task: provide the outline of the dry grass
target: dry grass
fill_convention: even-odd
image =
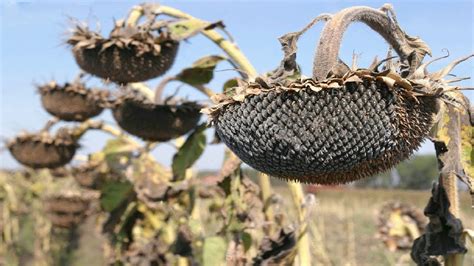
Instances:
[[[415,265],[410,259],[409,250],[392,252],[388,251],[382,242],[376,236],[377,231],[376,222],[377,211],[386,201],[395,200],[411,203],[423,209],[430,196],[430,191],[384,190],[356,189],[346,189],[342,187],[338,188],[321,190],[316,193],[317,203],[310,217],[310,231],[312,242],[313,262],[317,265],[360,265],[364,266],[397,265]],[[103,262],[100,244],[94,242],[99,241],[99,237],[91,235],[96,231],[82,228],[82,232],[87,233],[81,237],[80,249],[76,253],[74,265],[99,265]],[[461,205],[462,218],[465,228],[474,229],[474,210],[470,209],[470,198],[467,192],[461,194]],[[287,210],[293,210],[289,192],[283,185],[275,190],[284,196]],[[471,251],[466,257],[465,265],[474,265],[474,252]],[[92,228],[93,224],[88,224]]]
[[[314,240],[312,248],[315,260],[320,265],[414,265],[409,256],[409,250],[405,251],[389,252],[377,237],[376,214],[378,209],[387,201],[396,200],[413,204],[423,209],[427,203],[430,196],[430,191],[382,190],[358,189],[335,189],[320,190],[316,193],[317,205],[310,218],[313,228],[311,232]],[[461,210],[462,218],[465,228],[474,228],[474,210],[470,209],[470,197],[467,192],[461,194]],[[474,265],[474,251],[466,257],[465,265]],[[287,195],[286,189],[280,187],[279,192]]]

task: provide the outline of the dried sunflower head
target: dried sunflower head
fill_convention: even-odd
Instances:
[[[119,83],[141,82],[164,74],[172,65],[176,56],[179,45],[179,41],[173,39],[167,29],[167,23],[156,23],[153,26],[148,23],[141,25],[130,25],[121,20],[116,23],[108,38],[103,36],[99,33],[91,30],[86,26],[77,24],[66,42],[71,45],[74,56],[78,65],[85,71],[101,78]]]
[[[77,82],[60,85],[53,81],[46,84],[38,86],[38,90],[41,96],[41,101],[44,108],[52,115],[64,121],[84,121],[90,118],[98,115],[103,111],[103,107],[107,100],[108,95],[108,91],[93,89],[88,89],[83,83]]]
[[[178,103],[154,103],[140,95],[127,93],[118,98],[114,105],[112,110],[114,118],[121,128],[131,134],[148,141],[167,141],[183,135],[187,133],[197,126],[201,115],[200,110],[202,106],[194,102],[186,101]]]
[[[379,211],[377,219],[378,231],[378,236],[392,252],[398,249],[411,249],[414,240],[424,231],[428,221],[424,215],[423,211],[412,205],[395,201],[383,204]]]
[[[229,92],[214,97],[215,106],[205,109],[220,139],[243,161],[258,170],[273,176],[308,183],[330,184],[343,183],[369,176],[388,169],[410,156],[428,135],[437,109],[438,99],[442,98],[442,91],[449,88],[439,75],[428,75],[425,70],[426,64],[421,64],[424,55],[430,52],[428,46],[418,38],[410,37],[400,29],[389,5],[379,10],[366,7],[356,7],[343,10],[334,16],[322,15],[300,32],[290,33],[280,38],[285,55],[280,67],[269,76],[263,76],[239,85]],[[349,24],[357,20],[364,22],[377,31],[384,29],[381,34],[394,48],[401,57],[396,65],[387,60],[385,69],[378,71],[378,63],[368,69],[350,68],[338,59],[338,51],[343,33]],[[323,31],[316,54],[312,78],[305,78],[300,75],[296,62],[296,43],[300,35],[318,20],[330,20]]]
[[[56,168],[64,165],[70,162],[79,146],[76,140],[63,130],[54,136],[52,136],[47,132],[42,132],[37,134],[23,133],[7,143],[7,146],[14,158],[23,165],[33,168]]]

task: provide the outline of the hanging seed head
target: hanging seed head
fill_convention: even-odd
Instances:
[[[378,10],[365,7],[354,7],[333,15],[323,32],[319,45],[328,49],[318,49],[313,78],[300,77],[296,62],[296,41],[309,27],[299,32],[290,33],[280,38],[285,55],[280,67],[268,77],[259,77],[252,81],[242,84],[225,94],[214,96],[214,107],[205,109],[221,140],[244,162],[258,170],[273,176],[308,183],[332,184],[345,183],[385,171],[411,155],[428,135],[442,93],[433,93],[448,88],[440,77],[426,75],[420,60],[430,50],[420,39],[407,36],[399,27],[395,19]],[[377,31],[383,30],[382,35],[396,48],[401,60],[394,64],[388,59],[385,69],[379,71],[377,65],[370,69],[350,68],[337,58],[340,37],[349,23],[358,19]],[[310,26],[317,20],[329,19],[328,14],[317,18]]]
[[[216,114],[213,122],[220,137],[238,157],[256,169],[274,176],[289,179],[294,179],[308,183],[315,182],[325,184],[347,182],[375,174],[388,168],[406,158],[418,147],[430,128],[432,115],[436,107],[435,97],[424,97],[417,100],[391,89],[387,85],[373,77],[368,77],[360,82],[333,82],[330,89],[326,83],[318,83],[311,79],[290,83],[288,87],[274,87],[267,92],[257,83],[250,83],[248,90],[254,90],[261,93],[246,96],[243,101],[227,105]]]
[[[67,134],[67,132],[58,132],[55,137],[46,132],[42,132],[38,134],[29,134],[27,133],[21,134],[14,139],[8,142],[7,146],[12,155],[19,163],[32,168],[56,168],[65,165],[71,161],[79,145],[77,143],[75,139]]]
[[[167,141],[183,135],[195,128],[201,116],[200,112],[201,106],[194,102],[185,102],[174,104],[156,104],[138,95],[125,95],[119,98],[114,105],[113,110],[113,116],[120,127],[129,133],[148,141]]]
[[[54,81],[37,87],[41,97],[41,101],[44,108],[52,115],[64,121],[84,121],[90,118],[98,115],[103,111],[103,107],[107,100],[108,92],[103,90],[91,89],[87,89],[84,84],[76,82],[74,83],[65,83],[64,85],[60,85]]]
[[[87,215],[88,210],[92,199],[91,195],[85,193],[81,193],[77,191],[65,191],[65,192],[47,197],[45,200],[45,209],[53,225],[54,226],[62,228],[71,228],[81,223]]]
[[[173,64],[179,46],[179,42],[172,39],[167,29],[167,23],[154,23],[160,27],[153,27],[149,24],[141,25],[133,25],[125,24],[124,21],[118,21],[107,39],[100,34],[91,30],[86,26],[80,25],[76,25],[67,41],[68,44],[72,46],[72,50],[77,63],[83,70],[94,75],[104,79],[119,83],[141,82],[164,74]]]
[[[394,251],[398,249],[411,249],[414,239],[418,237],[417,232],[420,234],[424,231],[428,221],[424,215],[423,211],[410,204],[398,202],[387,202],[380,208],[377,219],[378,233],[378,237],[386,244],[388,248]],[[411,230],[406,230],[407,227],[414,226]]]

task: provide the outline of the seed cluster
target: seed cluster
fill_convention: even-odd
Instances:
[[[149,141],[167,141],[185,134],[195,128],[201,116],[199,111],[201,107],[197,104],[193,102],[187,102],[177,105],[155,104],[142,101],[129,97],[118,102],[113,109],[113,115],[119,126],[129,133]]]
[[[21,163],[32,168],[54,168],[62,166],[71,161],[78,147],[76,142],[63,138],[57,136],[53,137],[49,136],[44,136],[40,135],[28,135],[20,136],[9,142],[7,146],[15,159]]]
[[[104,90],[90,89],[86,88],[83,84],[71,84],[67,83],[62,86],[52,82],[38,87],[38,90],[41,95],[41,101],[44,108],[51,114],[65,121],[84,121],[92,117],[99,115],[103,110],[103,106],[106,101],[108,96],[108,92]]]
[[[79,66],[84,70],[99,77],[121,83],[137,82],[147,80],[159,76],[168,70],[173,63],[179,46],[179,42],[168,41],[161,44],[161,49],[158,55],[150,51],[137,56],[138,51],[133,47],[124,47],[112,46],[102,51],[101,45],[91,49],[84,48],[74,50],[74,56]]]
[[[389,89],[384,83],[366,79],[363,83],[348,83],[342,87],[322,90],[317,92],[307,89],[298,91],[268,92],[246,97],[244,101],[225,106],[215,120],[216,130],[223,142],[246,163],[258,170],[277,177],[321,184],[342,183],[368,176],[387,169],[406,158],[418,147],[428,131],[431,121],[431,109],[427,110],[425,104],[416,104],[415,99],[409,99],[398,93]]]

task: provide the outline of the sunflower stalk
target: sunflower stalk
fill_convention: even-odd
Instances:
[[[470,159],[464,159],[466,152],[468,155],[469,144],[464,144],[472,139],[472,122],[468,108],[470,105],[466,97],[459,92],[449,92],[451,97],[464,104],[461,108],[449,104],[441,103],[440,106],[439,120],[433,129],[432,134],[438,160],[438,165],[440,173],[439,182],[446,192],[447,197],[450,205],[449,212],[457,218],[459,217],[459,202],[458,181],[461,176],[461,181],[465,182],[472,192],[473,187],[471,173],[469,170],[472,165],[469,166]],[[445,265],[450,266],[458,266],[463,265],[464,254],[459,253],[455,254],[449,254],[445,255]]]
[[[394,13],[393,8],[390,4],[386,4],[378,10],[368,7],[358,6],[345,9],[332,16],[331,20],[329,20],[321,35],[316,51],[316,55],[313,64],[313,78],[320,80],[325,79],[330,72],[338,66],[339,59],[338,57],[343,35],[345,31],[351,23],[358,21],[362,22],[378,33],[390,44],[400,57],[402,64],[409,67],[408,74],[412,74],[421,63],[425,55],[430,53],[429,47],[421,39],[407,35],[399,26]]]
[[[217,45],[230,57],[232,61],[242,72],[240,72],[243,78],[247,78],[251,79],[256,77],[258,74],[256,70],[253,66],[245,56],[236,45],[236,44],[226,39],[220,34],[216,31],[211,29],[209,30],[203,30],[201,33],[212,41]],[[171,7],[159,5],[154,12],[157,14],[164,14],[172,17],[185,19],[200,20],[192,16],[177,9]]]
[[[102,121],[94,120],[88,120],[71,129],[71,135],[76,139],[81,138],[87,131],[92,129],[96,130],[100,130],[118,138],[121,138],[133,145],[137,147],[141,147],[141,144],[130,137],[121,130],[111,125],[107,124]]]
[[[139,20],[144,14],[144,10],[142,6],[138,5],[139,6],[134,6],[129,13],[129,14],[126,21],[126,25],[130,27],[136,26]]]
[[[304,193],[302,185],[299,183],[293,182],[289,182],[288,185],[297,211],[298,217],[299,227],[298,238],[299,238],[297,247],[298,253],[297,259],[299,263],[298,265],[302,266],[311,265],[311,256],[309,236],[307,230],[308,225],[306,219],[307,210],[306,210]]]

